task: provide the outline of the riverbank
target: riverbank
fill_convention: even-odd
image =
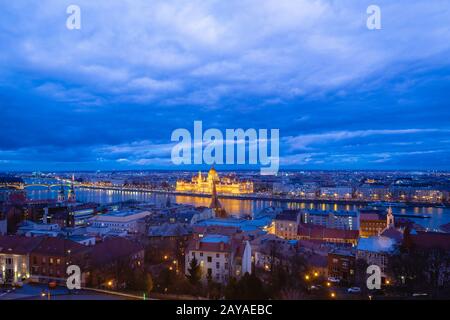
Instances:
[[[265,201],[290,202],[299,203],[312,203],[316,204],[321,203],[329,204],[352,205],[364,205],[366,206],[374,202],[373,200],[345,199],[314,199],[295,197],[288,197],[258,194],[249,195],[219,194],[218,197],[223,199],[227,199]],[[186,192],[152,189],[138,189],[130,188],[108,187],[86,186],[79,186],[80,189],[108,190],[115,191],[128,192],[151,193],[165,194],[179,196],[184,196],[206,198],[211,198],[210,194]],[[403,205],[406,207],[425,207],[446,208],[450,208],[450,203],[442,203],[412,202],[394,202]]]

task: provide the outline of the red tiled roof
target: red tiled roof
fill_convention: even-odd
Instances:
[[[420,232],[420,230],[417,234],[411,235],[411,239],[414,244],[420,248],[426,249],[439,248],[446,250],[450,250],[450,234],[446,233],[430,232]]]
[[[314,225],[310,225],[300,224],[298,230],[298,236],[304,236],[308,237],[312,239],[357,239],[359,235],[359,230],[349,230],[335,229],[327,228],[322,226]]]
[[[395,240],[399,242],[400,241],[403,239],[403,232],[395,228],[389,228],[382,232],[381,235]]]
[[[87,251],[88,249],[87,247],[73,241],[59,238],[48,237],[42,239],[42,240],[37,247],[33,249],[33,253],[50,256],[65,256],[69,249],[71,254],[75,254],[83,251]]]
[[[385,215],[385,211],[376,209],[363,209],[361,210],[360,211],[360,221],[363,220],[384,220],[386,219]]]
[[[39,245],[43,238],[32,238],[20,236],[14,236],[0,236],[0,253],[25,255],[31,253],[32,250]]]
[[[225,226],[215,225],[212,225],[208,226],[194,226],[193,229],[193,233],[198,234],[202,234],[211,233],[225,235],[234,235],[240,231],[240,228],[235,226]]]
[[[129,257],[138,253],[144,249],[141,245],[135,242],[122,238],[116,237],[118,238],[107,238],[102,242],[95,245],[92,249],[91,254],[92,264],[98,266],[116,261],[119,259]]]
[[[223,243],[202,242],[198,240],[194,239],[192,239],[188,244],[187,249],[190,251],[194,251],[215,252],[231,252],[232,247],[230,243]]]

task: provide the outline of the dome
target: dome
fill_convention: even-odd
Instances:
[[[214,168],[213,166],[208,173],[208,175],[207,180],[210,181],[214,181],[218,182],[219,181],[219,177],[217,172]]]

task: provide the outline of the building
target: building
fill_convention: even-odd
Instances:
[[[335,187],[321,187],[319,193],[321,198],[326,199],[347,200],[352,199],[353,195],[353,191],[352,187],[342,186],[337,186]]]
[[[66,281],[67,277],[66,273],[68,265],[78,265],[82,271],[87,269],[87,264],[89,257],[89,248],[85,246],[70,240],[58,238],[45,237],[47,238],[35,238],[40,240],[38,245],[33,249],[30,255],[31,275],[30,282],[43,283],[47,284],[51,282],[62,285],[66,285]],[[82,277],[82,283],[85,281]]]
[[[239,181],[235,178],[229,177],[220,178],[217,172],[214,168],[212,167],[205,178],[200,171],[197,176],[192,177],[191,181],[187,181],[179,180],[176,183],[176,191],[181,192],[189,192],[211,194],[213,191],[213,182],[215,182],[217,190],[217,193],[228,194],[248,194],[253,193],[253,183],[249,181],[243,182]]]
[[[76,195],[73,183],[72,183],[70,188],[68,192],[68,193],[67,201],[70,203],[75,203],[76,201]]]
[[[383,236],[373,236],[368,238],[360,238],[356,250],[356,258],[364,260],[368,265],[376,265],[380,267],[382,275],[382,281],[384,282],[387,276],[386,274],[387,270],[389,255],[394,251],[396,242],[394,239]]]
[[[87,275],[87,283],[95,287],[99,286],[109,288],[119,288],[124,279],[124,275],[125,271],[140,269],[144,268],[144,247],[138,243],[127,239],[115,237],[117,238],[109,238],[91,248],[89,273]]]
[[[319,225],[329,228],[339,229],[354,230],[359,230],[359,219],[358,212],[350,211],[330,211],[308,210],[303,210],[301,213],[301,221],[306,224],[310,224]]]
[[[412,200],[418,202],[441,203],[443,201],[444,197],[444,193],[442,191],[431,189],[433,188],[416,188],[413,193]]]
[[[274,234],[279,237],[285,239],[290,240],[294,240],[298,238],[298,228],[300,224],[301,215],[300,215],[299,211],[295,210],[285,210],[278,214],[277,214],[273,222],[273,226]]]
[[[63,185],[61,185],[57,195],[57,202],[60,203],[64,203],[66,200],[65,191]]]
[[[116,211],[105,214],[95,216],[89,220],[90,225],[94,228],[107,228],[111,231],[118,232],[125,232],[129,234],[133,234],[140,233],[146,230],[142,230],[142,221],[147,217],[151,215],[151,212],[147,211],[138,211],[130,210],[128,211]]]
[[[252,273],[252,251],[250,243],[245,240],[233,237],[232,235],[214,234],[209,233],[207,234],[195,234],[193,239],[189,243],[186,249],[185,260],[185,274],[189,275],[190,262],[195,258],[201,269],[201,280],[205,283],[210,279],[217,282],[225,284],[232,277],[239,278],[246,273]]]
[[[61,232],[61,227],[57,224],[37,223],[30,221],[23,221],[20,225],[17,231],[17,235],[22,235],[28,237],[44,236],[53,237],[57,237]]]
[[[349,250],[336,249],[329,252],[328,257],[328,276],[340,279],[348,283],[353,283],[355,279],[356,264],[356,260],[355,253]]]
[[[87,204],[83,204],[74,206],[70,206],[68,207],[69,219],[69,226],[75,227],[84,226],[88,224],[89,219],[93,217],[97,212],[97,204],[93,203],[85,203]]]
[[[316,225],[300,224],[298,228],[298,232],[297,237],[300,240],[304,240],[315,241],[333,244],[343,244],[354,245],[358,242],[359,234],[359,230],[354,230],[334,229]]]
[[[356,189],[355,195],[357,199],[367,200],[382,201],[387,201],[391,200],[392,195],[391,194],[388,187],[386,185],[378,183],[365,183],[367,184],[363,184]]]
[[[360,227],[360,236],[364,238],[370,237],[378,235],[386,229],[387,225],[387,218],[384,210],[370,209],[361,209],[359,217],[360,219],[359,223]]]
[[[0,214],[0,236],[6,235],[7,233],[7,221],[6,217],[2,218],[1,212]]]
[[[21,284],[30,277],[31,270],[30,265],[30,255],[32,251],[39,243],[40,239],[17,236],[0,236],[0,284],[20,285]]]
[[[278,265],[289,260],[296,252],[296,240],[288,240],[282,239],[272,234],[264,234],[254,239],[250,242],[252,249],[254,266],[257,268],[262,269],[266,271],[270,271],[274,265]]]

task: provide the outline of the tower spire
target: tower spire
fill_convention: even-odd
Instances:
[[[57,201],[60,203],[65,202],[65,191],[62,183],[61,182],[60,190],[58,192]]]
[[[386,216],[387,222],[386,228],[389,229],[395,227],[394,217],[391,206],[390,208],[389,206],[387,213],[387,218]]]
[[[222,206],[218,198],[217,194],[216,185],[216,181],[212,181],[212,192],[211,203],[209,207],[211,209],[215,212],[217,218],[218,217],[223,218],[227,217],[227,214],[225,210]]]

